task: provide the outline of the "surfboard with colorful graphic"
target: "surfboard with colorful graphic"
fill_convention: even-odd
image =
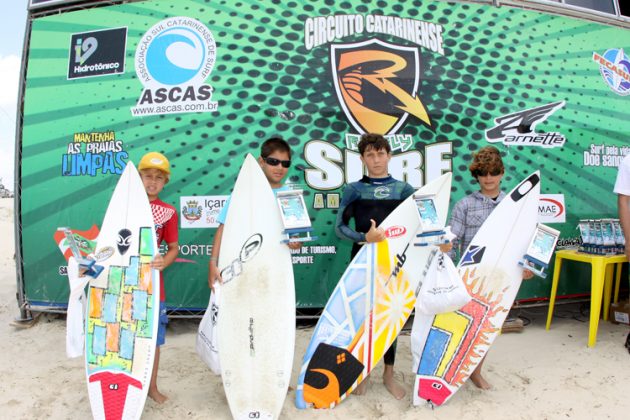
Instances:
[[[311,406],[318,408],[332,408],[350,394],[367,376],[380,361],[398,335],[413,309],[421,270],[431,251],[431,247],[417,247],[412,244],[421,222],[413,195],[399,205],[380,225],[385,231],[387,239],[383,241],[364,245],[351,262],[333,292],[319,320],[303,359],[296,389],[296,406],[301,409]],[[440,219],[444,224],[448,209],[452,174],[448,173],[425,185],[417,193],[435,194],[435,204]]]
[[[278,419],[288,390],[293,361],[295,342],[295,290],[291,255],[288,246],[282,242],[284,238],[282,220],[275,196],[259,164],[253,156],[248,154],[241,168],[231,196],[223,232],[218,264],[223,281],[221,288],[221,307],[218,319],[218,341],[221,372],[224,388],[233,418],[238,419]]]
[[[158,251],[152,213],[145,189],[134,165],[129,162],[119,180],[109,203],[96,244],[96,252],[100,256],[98,264],[105,268],[100,275],[89,283],[85,338],[85,356],[89,398],[94,419],[137,419],[141,416],[148,392],[155,354],[159,308],[159,273],[149,266]]]
[[[412,351],[414,355],[414,370],[418,373],[414,383],[413,402],[417,405],[427,401],[437,406],[445,403],[465,382],[483,358],[499,332],[520,287],[523,269],[517,264],[523,257],[536,227],[540,184],[540,172],[536,172],[524,180],[503,199],[484,223],[461,258],[458,268],[472,300],[458,311],[432,316],[427,316],[416,313],[412,330]]]

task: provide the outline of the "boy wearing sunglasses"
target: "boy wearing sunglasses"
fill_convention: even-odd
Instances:
[[[487,146],[480,149],[474,156],[469,170],[473,178],[478,182],[480,189],[468,195],[457,202],[452,210],[449,223],[452,233],[456,235],[450,255],[453,261],[457,261],[469,245],[475,235],[491,213],[506,195],[501,189],[501,183],[505,170],[499,150],[493,146]],[[481,376],[481,371],[485,358],[484,358],[470,376],[471,381],[479,388],[485,390],[491,389],[491,385]],[[533,272],[524,269],[522,278],[527,279],[533,277]]]
[[[336,221],[335,230],[338,237],[352,241],[351,260],[357,253],[364,242],[379,242],[385,239],[385,233],[383,229],[377,227],[401,202],[414,193],[414,188],[408,183],[394,179],[388,174],[388,164],[391,158],[391,148],[388,142],[382,135],[368,133],[361,136],[358,146],[363,164],[367,167],[368,175],[364,175],[360,181],[348,184],[344,189],[341,202]],[[396,340],[384,355],[384,366],[383,381],[388,391],[397,399],[403,399],[406,390],[394,379],[394,365],[396,350]],[[353,392],[357,395],[362,395],[367,391],[368,377]],[[349,227],[350,219],[354,219],[355,228]]]
[[[262,144],[258,161],[272,189],[276,193],[287,189],[287,187],[283,186],[282,181],[287,174],[291,164],[291,150],[289,144],[283,139],[276,137],[272,137]],[[228,198],[217,219],[219,224],[213,240],[212,254],[210,259],[208,281],[209,287],[213,289],[215,281],[223,282],[217,265],[224,225],[230,202]],[[288,242],[289,249],[297,249],[301,246],[299,242]]]
[[[459,200],[452,209],[450,220],[451,231],[458,237],[453,241],[453,248],[450,254],[454,262],[458,260],[469,245],[474,236],[478,231],[483,223],[494,209],[506,195],[500,188],[504,172],[504,165],[498,149],[493,146],[487,146],[482,148],[475,154],[469,168],[472,177],[478,182],[480,189]]]

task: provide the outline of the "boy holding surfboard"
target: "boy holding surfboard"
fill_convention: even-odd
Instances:
[[[364,175],[360,181],[348,184],[343,192],[341,204],[337,216],[335,231],[340,238],[352,241],[351,260],[357,254],[363,243],[384,241],[386,237],[383,229],[377,227],[398,205],[415,192],[414,188],[408,183],[394,179],[388,174],[388,164],[391,158],[391,148],[387,140],[380,134],[367,133],[362,135],[361,139],[358,144],[361,160],[368,170],[368,175]],[[394,379],[394,366],[396,350],[396,340],[384,355],[385,366],[383,376],[383,381],[387,390],[397,399],[403,399],[406,390]],[[365,393],[368,380],[366,379],[358,385],[354,393],[361,396]],[[355,228],[350,228],[350,219],[354,219]]]
[[[160,312],[154,362],[148,396],[160,404],[168,398],[157,389],[157,375],[159,364],[160,348],[165,342],[166,326],[168,319],[166,312],[164,278],[162,271],[174,262],[178,254],[178,230],[177,211],[173,206],[160,200],[159,195],[170,178],[170,167],[169,162],[165,156],[157,152],[149,152],[142,157],[138,166],[139,173],[149,200],[154,220],[158,247],[163,240],[167,245],[167,251],[163,257],[159,253],[152,262],[151,267],[160,271]]]
[[[258,161],[274,193],[287,189],[282,184],[283,179],[287,174],[291,164],[291,149],[289,144],[285,140],[278,137],[271,137],[261,145],[260,154]],[[217,219],[219,225],[214,237],[211,256],[209,266],[208,285],[213,291],[215,281],[223,282],[217,265],[220,251],[222,235],[230,201],[228,198]],[[301,246],[299,242],[289,242],[287,245],[292,249],[297,249]]]
[[[449,222],[452,233],[456,235],[450,255],[454,262],[461,256],[488,217],[506,195],[501,189],[501,183],[505,170],[499,150],[493,146],[487,146],[481,148],[474,156],[469,170],[473,178],[478,182],[480,190],[472,193],[458,201],[453,208]],[[486,390],[492,387],[481,374],[484,358],[470,376],[471,381],[479,388]],[[530,279],[534,274],[528,270],[523,270],[523,279]]]

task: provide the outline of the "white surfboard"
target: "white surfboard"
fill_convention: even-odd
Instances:
[[[153,218],[147,195],[135,166],[129,162],[119,180],[109,203],[96,244],[97,264],[105,267],[98,277],[90,281],[86,317],[85,352],[89,399],[94,419],[139,419],[145,403],[151,376],[155,351],[159,313],[159,272],[150,268],[150,263],[158,252]]]
[[[286,244],[281,244],[283,227],[273,191],[257,161],[248,154],[239,174],[232,194],[222,237],[219,265],[224,282],[221,291],[221,312],[218,322],[218,338],[222,380],[232,414],[235,419],[274,419],[278,417],[288,390],[293,359],[295,339],[295,289],[290,251]]]
[[[416,291],[423,267],[433,247],[417,247],[413,245],[420,222],[418,209],[412,195],[398,206],[379,226],[385,230],[387,239],[381,242],[364,245],[350,263],[333,292],[318,322],[302,362],[296,393],[296,406],[301,409],[311,406],[318,408],[334,407],[352,392],[380,361],[398,335],[412,311],[415,301]],[[452,174],[448,173],[427,184],[417,192],[423,194],[435,194],[435,205],[443,227],[448,209]]]
[[[414,357],[414,370],[417,374],[414,384],[413,401],[415,405],[428,402],[434,405],[441,405],[451,398],[469,377],[482,359],[497,336],[520,287],[523,269],[517,263],[523,258],[536,227],[540,186],[540,172],[535,172],[523,181],[507,195],[489,216],[471,242],[458,265],[459,272],[473,300],[457,311],[431,316],[416,313],[412,330],[412,350]]]

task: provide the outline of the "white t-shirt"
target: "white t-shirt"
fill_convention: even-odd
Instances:
[[[622,161],[618,169],[617,179],[614,188],[614,193],[619,194],[630,196],[630,153]]]

